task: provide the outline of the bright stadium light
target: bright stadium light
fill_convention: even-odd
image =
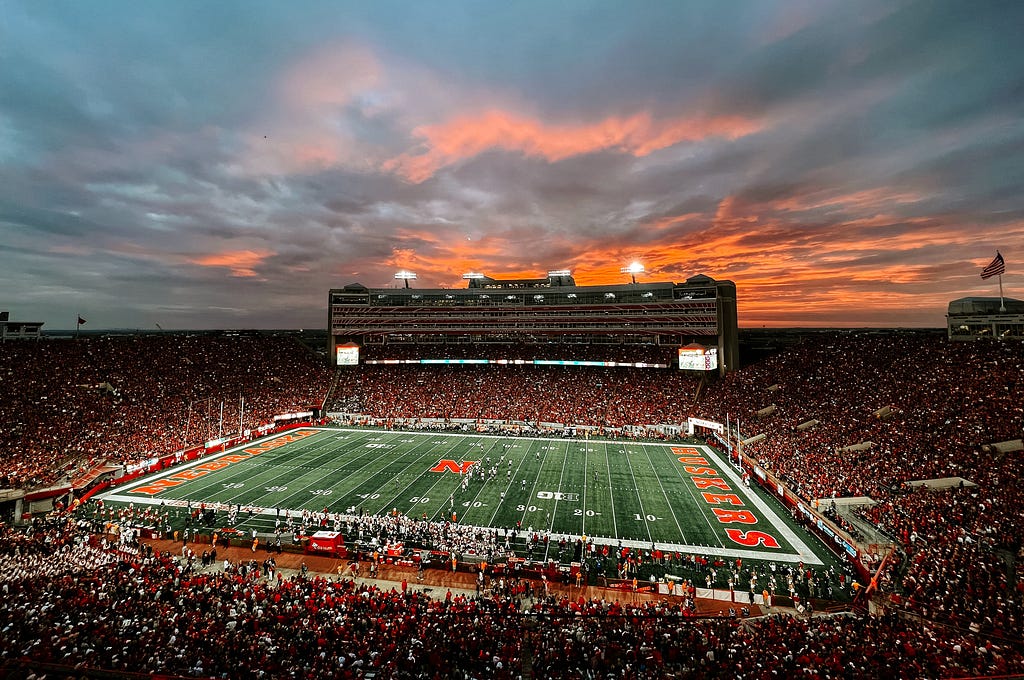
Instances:
[[[394,278],[398,280],[404,280],[405,284],[405,288],[409,288],[409,281],[417,279],[417,273],[405,270],[401,270],[395,274]]]
[[[462,279],[467,280],[480,280],[485,278],[485,275],[483,273],[475,272],[467,272],[462,275]]]
[[[634,261],[629,265],[620,269],[620,273],[627,273],[631,275],[632,283],[636,284],[636,275],[644,272],[645,268],[641,263]]]
[[[548,277],[551,278],[563,277],[567,277],[571,275],[571,271],[567,269],[560,270],[553,270],[548,272]]]

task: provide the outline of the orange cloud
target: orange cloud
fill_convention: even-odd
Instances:
[[[227,251],[188,259],[187,261],[193,264],[210,267],[224,267],[231,270],[231,275],[235,277],[252,277],[257,276],[256,267],[261,264],[267,258],[275,254],[270,251],[239,250],[241,251]]]
[[[312,108],[333,111],[352,102],[356,98],[380,84],[383,69],[374,53],[360,44],[346,43],[312,53],[289,69],[278,85],[283,100],[293,111],[300,112]]]
[[[282,73],[273,90],[274,97],[243,136],[245,148],[231,168],[244,174],[272,174],[308,172],[345,164],[357,167],[366,164],[365,158],[370,150],[345,123],[343,113],[347,107],[356,107],[370,116],[382,95],[378,90],[385,86],[384,68],[370,49],[356,43],[344,43],[309,54]]]
[[[924,194],[904,190],[899,191],[886,187],[877,187],[844,194],[834,194],[830,191],[815,191],[772,202],[771,207],[778,210],[797,211],[833,207],[851,208],[861,211],[884,205],[905,204],[913,204],[928,197]]]
[[[575,125],[552,125],[507,111],[491,110],[480,114],[461,116],[438,125],[420,126],[412,132],[423,141],[423,152],[403,154],[386,162],[383,169],[396,173],[413,182],[419,183],[431,177],[437,170],[490,149],[501,149],[520,152],[528,156],[540,157],[553,162],[577,155],[604,150],[614,150],[640,157],[682,142],[692,142],[711,137],[738,138],[760,130],[761,123],[738,116],[697,116],[655,121],[647,111],[624,118],[614,116],[594,123]]]

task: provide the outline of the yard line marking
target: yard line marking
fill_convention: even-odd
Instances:
[[[612,491],[611,482],[612,477],[610,467],[610,463],[608,455],[608,446],[606,442],[604,445],[604,449],[608,479],[610,502],[613,526],[613,533],[615,537],[619,536],[616,520],[614,494]]]
[[[318,463],[322,460],[327,460],[333,457],[337,457],[337,450],[334,446],[333,438],[317,438],[309,444],[316,444],[308,448],[304,445],[307,440],[300,442],[300,449],[289,457],[301,458],[322,448],[332,447],[323,454],[318,456],[312,462]],[[244,471],[247,467],[250,471],[246,480],[258,480],[258,484],[273,482],[284,475],[279,474],[265,480],[262,479],[262,473],[252,471],[253,467],[258,471],[261,467],[265,467],[269,470],[277,469],[278,464],[269,462],[262,466],[256,461],[242,467]],[[227,502],[232,504],[236,498],[249,495],[253,488],[244,488],[237,494],[230,497]],[[291,495],[281,499],[277,499],[276,507],[283,506]],[[268,492],[263,491],[258,497],[261,501],[266,496]],[[300,479],[305,475],[298,475],[295,480]],[[238,523],[239,526],[245,523],[244,520]]]
[[[559,494],[562,490],[562,480],[564,476],[565,465],[568,458],[569,444],[567,441],[565,450],[563,453],[563,461],[558,484],[556,490]],[[554,534],[553,529],[556,516],[559,498],[556,494],[554,501],[554,506],[551,511],[550,516],[550,522],[547,528],[548,534]],[[545,552],[544,559],[547,561],[552,541],[548,541],[545,545]]]
[[[563,454],[563,462],[558,484],[556,491],[560,494],[562,491],[562,482],[564,477],[565,465],[568,458],[569,449],[569,445],[567,442],[566,448]],[[549,533],[553,532],[553,528],[559,500],[559,495],[555,495],[555,502],[551,512],[551,523],[548,528]]]
[[[472,510],[473,504],[480,496],[483,491],[490,482],[485,478],[472,498],[469,502],[469,506],[466,511],[466,516]],[[484,459],[490,457],[486,454],[492,453],[498,442],[494,442],[484,455]],[[472,478],[469,482],[472,483]],[[485,475],[487,474],[485,469]]]
[[[583,512],[581,526],[581,533],[586,536],[586,513],[587,509],[586,500],[586,493],[588,485],[587,468],[589,446],[585,444],[584,451],[583,481],[582,498],[582,502]],[[586,546],[584,546],[584,556],[585,554]]]
[[[377,472],[373,473],[374,476],[381,473],[391,462],[382,457],[376,456],[376,449],[370,449],[354,459],[358,460],[365,457],[372,457],[369,461],[358,469],[352,472],[349,478],[354,477],[368,468],[376,461],[381,460],[385,460],[385,464]],[[312,483],[304,485],[302,488],[278,500],[278,505],[281,506],[289,505],[289,501],[293,498],[308,491],[313,485],[321,482],[324,476],[320,475]],[[295,510],[299,510],[303,509],[304,501],[299,500],[299,508],[290,508]],[[338,454],[336,449],[324,456],[324,458]],[[296,483],[307,475],[300,475],[292,481]],[[356,487],[353,487],[353,489],[343,494],[346,498]],[[332,505],[342,499],[340,495],[339,498],[328,505]],[[375,441],[380,437],[372,439]],[[365,475],[361,478],[365,479]]]
[[[519,479],[519,473],[524,462],[528,459],[529,454],[533,451],[531,446],[520,459],[514,473],[505,489],[505,493],[510,492],[516,480]],[[489,521],[489,525],[493,525],[496,517],[502,506],[503,502],[499,501]]]
[[[397,508],[398,502],[398,498],[411,487],[418,483],[424,477],[422,471],[415,479],[405,485],[398,494],[393,497],[390,502],[383,504],[377,511],[371,514],[377,515],[382,512],[386,512],[389,505],[394,508]],[[415,465],[420,463],[430,453],[432,458],[434,453],[439,445],[431,444],[431,448],[424,453],[419,455],[403,469],[395,475],[393,479],[396,479]],[[445,451],[445,455],[450,455],[453,448],[457,447],[471,439],[468,435],[456,440],[453,446],[449,446]],[[444,475],[437,475],[436,481],[427,488],[427,493],[430,493],[436,485],[444,479]],[[379,493],[384,490],[387,484],[385,483],[372,493]],[[405,453],[403,455],[416,451],[419,445],[415,445]],[[399,435],[396,433],[394,437],[396,440]],[[419,494],[424,497],[427,494]]]
[[[678,519],[674,511],[672,504],[662,483],[656,467],[647,450],[646,445],[641,444],[641,445],[654,473],[662,492],[674,521],[676,524],[680,536],[685,543],[686,537],[685,532],[680,524]]]
[[[634,490],[637,496],[641,511],[641,515],[644,519],[644,527],[647,532],[650,542],[653,542],[653,536],[651,532],[649,524],[646,519],[647,514],[643,506],[642,495],[638,486],[634,472],[632,467],[628,450],[624,448],[625,453],[623,455],[626,459],[628,469],[629,468],[634,485]]]
[[[531,488],[531,491],[525,507],[529,507],[529,500],[535,498],[537,485],[540,479],[541,473],[548,456],[549,449],[546,446],[543,450],[545,451],[544,456],[541,458],[540,465],[534,478],[534,482]],[[520,521],[521,523],[526,520],[526,515],[528,511],[524,510],[522,517]],[[528,527],[532,527],[531,523]]]

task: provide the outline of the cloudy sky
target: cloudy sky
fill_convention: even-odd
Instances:
[[[1024,298],[1024,2],[799,0],[771,2],[574,2],[408,2],[143,2],[0,0],[0,308],[53,329],[71,327],[80,313],[92,328],[323,327],[328,289],[353,282],[389,287],[398,268],[415,270],[421,287],[462,286],[461,274],[474,269],[499,278],[569,267],[580,284],[624,281],[618,269],[636,259],[647,265],[646,280],[680,281],[699,272],[738,283],[741,326],[943,326],[946,302],[965,295],[998,295],[996,281],[978,275],[999,249],[1007,261],[1006,295]]]

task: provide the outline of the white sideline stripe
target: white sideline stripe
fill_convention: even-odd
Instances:
[[[713,449],[704,445],[685,445],[700,449],[716,461],[723,475],[727,476],[752,504],[761,511],[771,525],[796,549],[797,553],[773,553],[770,549],[752,550],[669,543],[654,543],[655,547],[663,551],[679,552],[737,558],[820,565],[824,564],[814,553],[778,516],[760,497],[753,493],[748,493],[741,480],[730,465],[724,464]],[[143,505],[159,505],[163,503],[175,508],[178,501],[148,497],[125,496],[121,495],[141,485],[178,474],[182,471],[273,439],[289,435],[293,430],[244,443],[220,453],[201,457],[188,464],[174,467],[154,476],[143,475],[140,480],[99,495],[101,499]],[[552,438],[534,437],[518,437],[470,433],[451,433],[381,430],[386,433],[440,437],[462,437],[471,436],[530,441],[552,441]],[[646,550],[650,549],[653,542],[599,537],[590,537],[596,545],[620,546]],[[304,427],[298,429],[325,432],[336,432],[365,433],[371,430],[340,428]],[[251,506],[243,506],[253,508],[255,514],[276,515],[276,510]],[[647,445],[671,448],[679,443],[655,443]],[[582,536],[570,534],[556,534],[575,540]],[[472,527],[493,532],[494,527]],[[187,501],[180,501],[180,507],[186,507]],[[357,518],[343,513],[342,517]],[[217,504],[207,504],[213,508]]]
[[[662,551],[714,556],[794,563],[802,561],[806,564],[824,565],[813,553],[807,555],[790,553],[775,554],[766,551],[723,548],[695,545],[668,543],[654,543],[654,546]],[[105,500],[128,503],[133,502],[137,505],[159,505],[163,503],[169,507],[186,507],[188,501],[145,497],[139,498],[114,494],[106,496]],[[587,536],[597,545],[602,545],[627,547],[631,549],[650,550],[652,545],[651,541],[643,541]],[[276,509],[242,505],[242,511],[252,509],[254,515],[263,515],[276,517]],[[575,541],[582,537],[577,534],[557,534],[551,533],[549,543],[563,537]],[[343,520],[358,521],[360,516],[343,513],[331,513],[332,516],[340,516]],[[459,525],[460,527],[481,531],[495,531],[495,527],[488,527],[469,525]],[[236,504],[206,503],[208,508],[223,510]],[[301,517],[301,511],[293,511],[292,518]],[[523,530],[522,535],[529,533]]]
[[[704,449],[707,454],[717,462],[717,469],[734,483],[735,488],[743,490],[744,495],[762,514],[773,527],[792,545],[797,549],[798,554],[811,556],[815,560],[819,560],[810,549],[795,533],[792,529],[781,520],[775,511],[771,509],[763,499],[755,493],[748,491],[740,478],[731,465],[722,462],[715,451],[710,447],[698,445],[698,448]],[[812,563],[821,564],[820,560]],[[812,560],[804,560],[808,562]]]

